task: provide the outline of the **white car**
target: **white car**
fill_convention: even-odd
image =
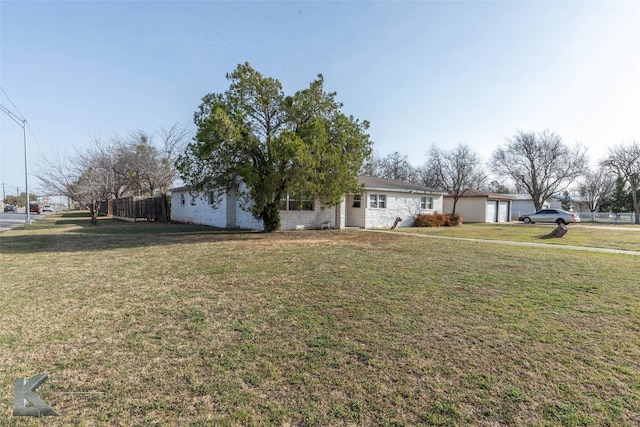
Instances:
[[[526,215],[520,216],[518,220],[527,223],[544,222],[562,224],[576,223],[581,221],[578,214],[559,209],[543,209],[534,213]]]
[[[44,205],[42,209],[42,212],[53,212],[52,207],[49,205]]]

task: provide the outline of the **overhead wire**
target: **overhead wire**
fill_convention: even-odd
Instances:
[[[17,116],[23,120],[31,136],[42,156],[42,157],[46,159],[46,156],[39,143],[33,131],[30,126],[29,122],[24,118],[24,116],[13,102],[9,96],[4,89],[0,85],[0,89],[4,95],[13,107],[16,112],[17,112],[16,117]]]

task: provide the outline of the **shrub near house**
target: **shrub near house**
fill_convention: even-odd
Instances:
[[[416,215],[413,225],[415,227],[428,227],[451,226],[458,226],[462,224],[463,220],[461,213],[451,214],[443,214],[435,213],[433,214],[420,214]]]

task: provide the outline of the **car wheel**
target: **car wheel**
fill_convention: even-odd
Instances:
[[[566,224],[566,223],[562,218],[558,218],[556,221],[556,222],[558,225],[562,224]]]
[[[531,219],[527,217],[525,217],[524,219],[523,217],[523,221],[526,225],[527,224],[531,223]]]

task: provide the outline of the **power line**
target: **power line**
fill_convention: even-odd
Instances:
[[[22,114],[16,106],[8,95],[0,85],[0,89],[5,96],[9,101],[13,107],[16,112],[18,113],[17,115],[20,119],[25,120],[23,115]]]
[[[23,120],[28,130],[41,154],[43,158],[47,158],[43,151],[33,131],[30,126],[28,121],[24,117],[24,116],[13,102],[4,89],[0,85],[0,89],[10,103],[18,114],[15,114],[15,116]]]

